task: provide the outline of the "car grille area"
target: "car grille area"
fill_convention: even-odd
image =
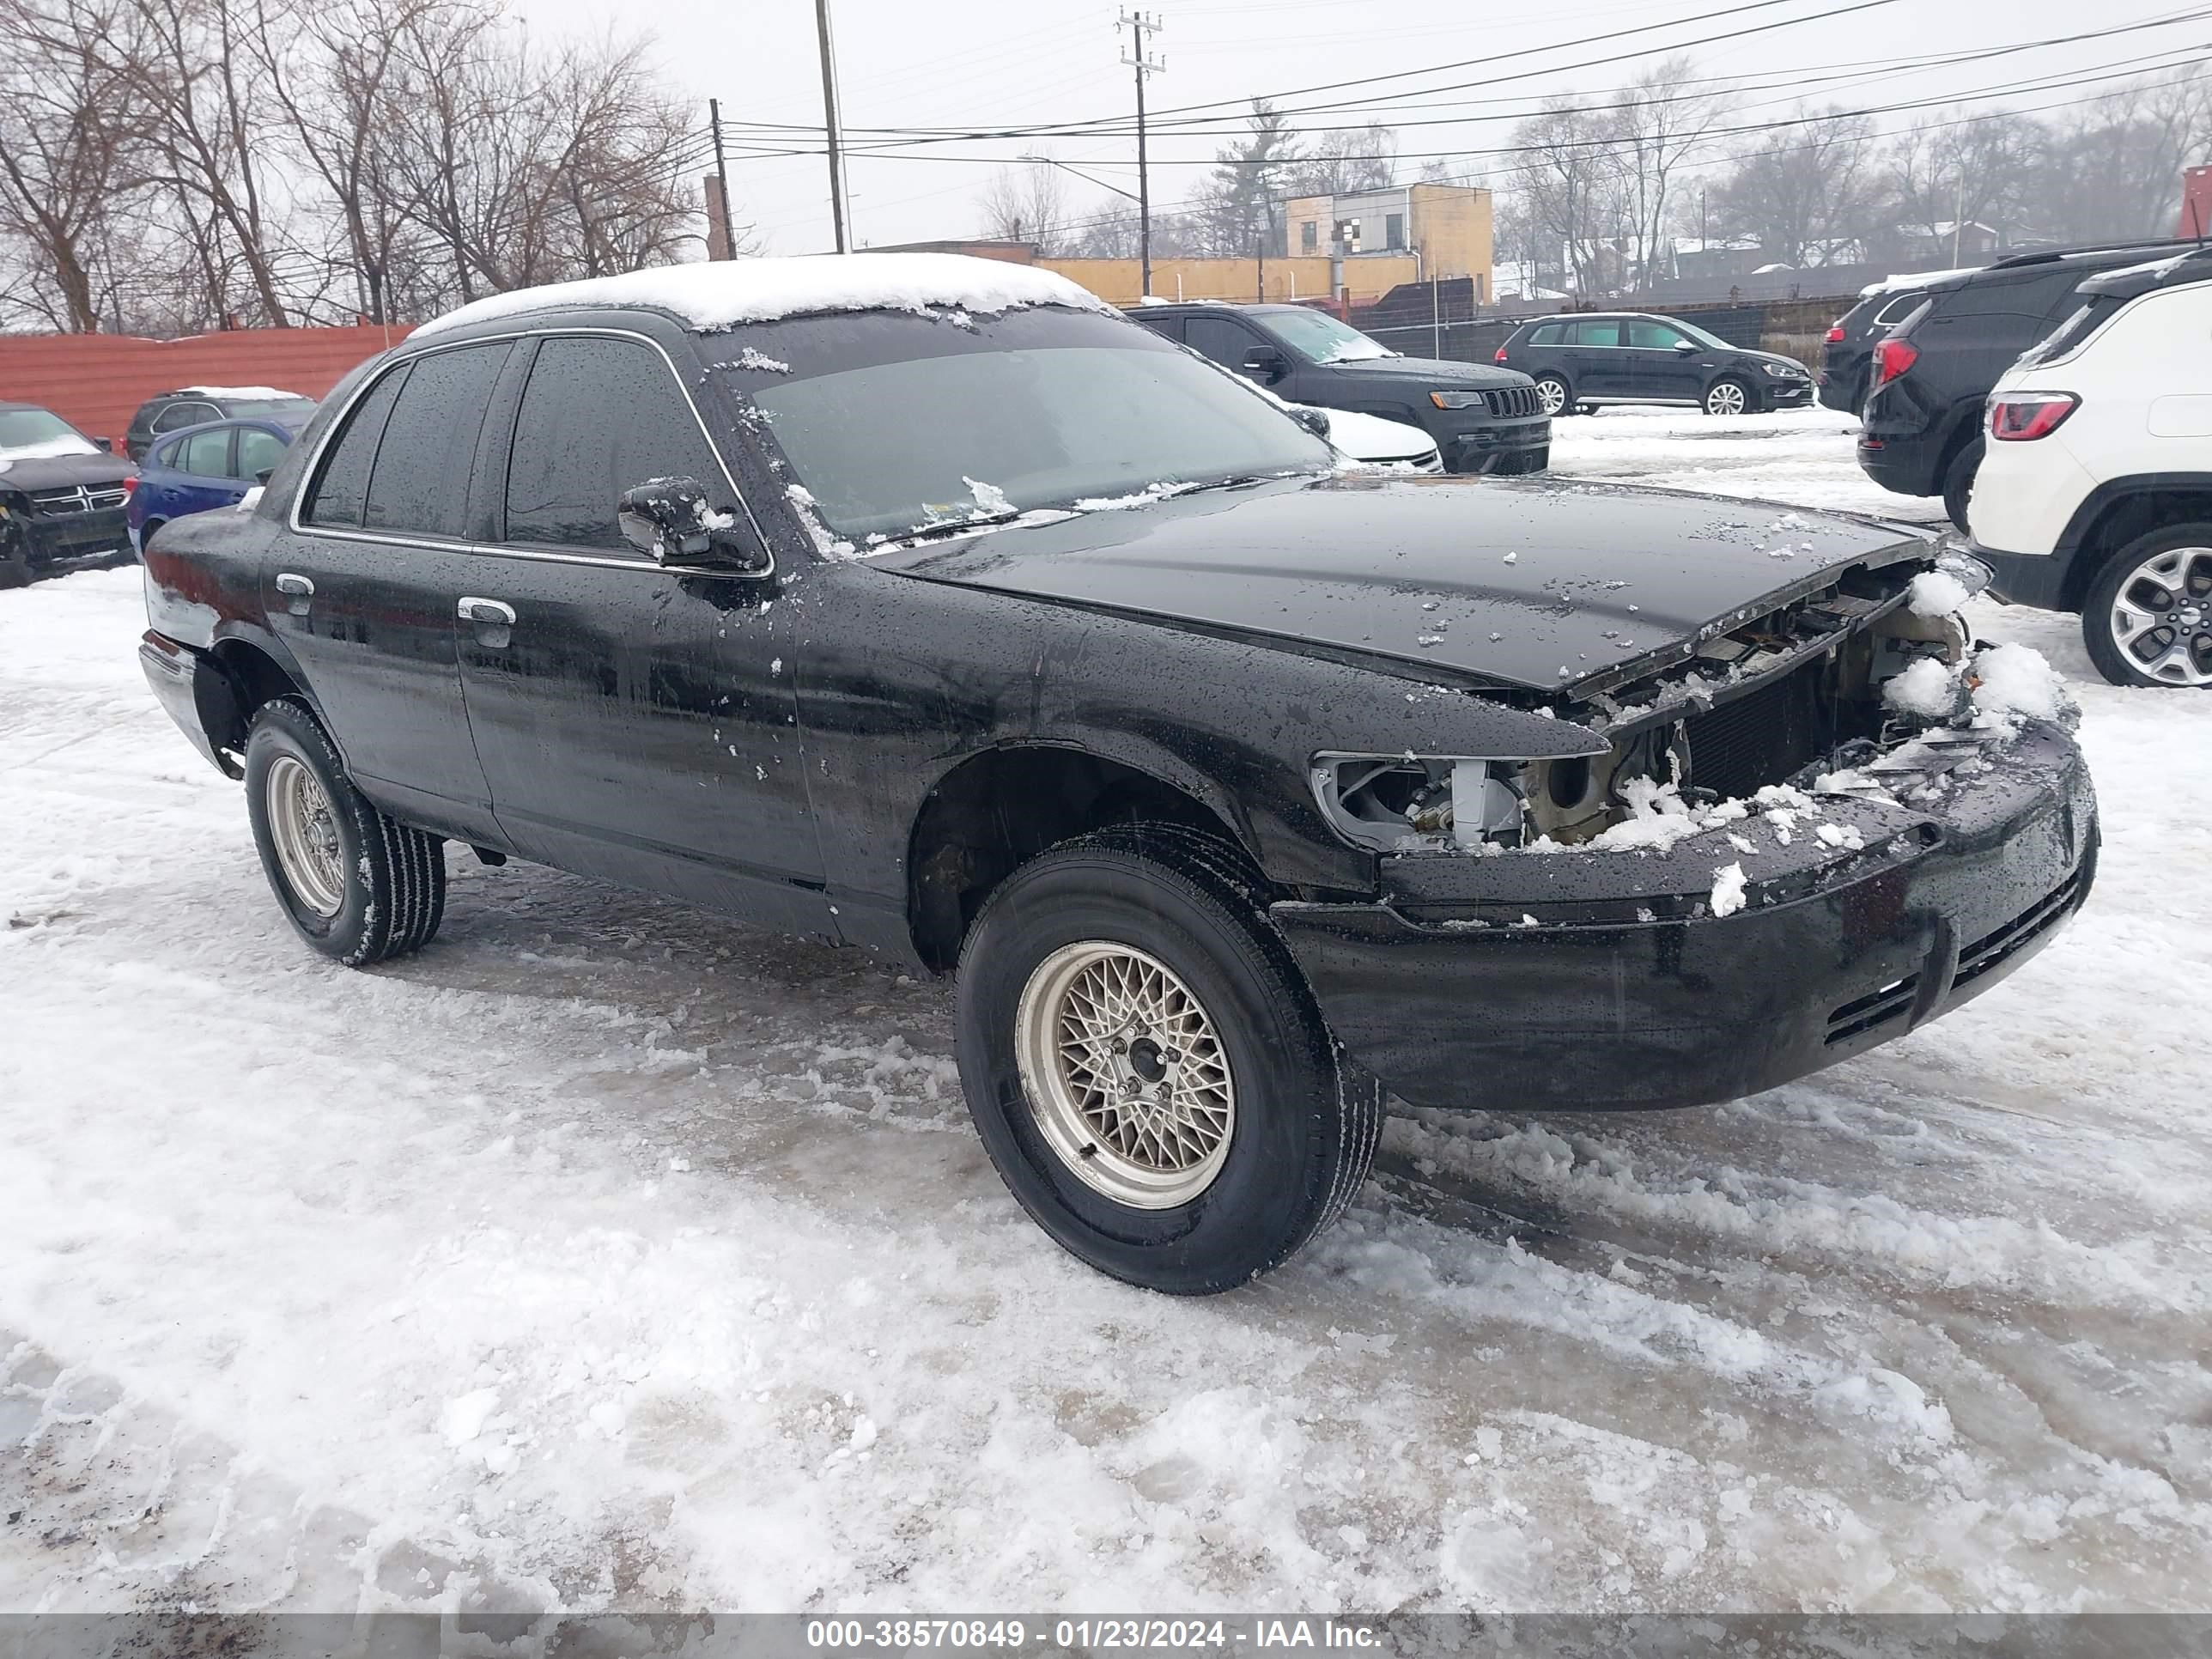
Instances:
[[[1832,723],[1820,703],[1819,660],[1778,677],[1771,683],[1702,714],[1693,715],[1686,723],[1691,783],[1714,791],[1723,799],[1749,797],[1764,786],[1784,781],[1827,750]]]
[[[1535,416],[1540,412],[1539,395],[1534,386],[1487,389],[1484,394],[1488,412],[1496,418],[1520,418]]]
[[[32,512],[38,516],[59,517],[110,510],[124,506],[127,495],[121,483],[92,485],[30,492],[29,500]]]

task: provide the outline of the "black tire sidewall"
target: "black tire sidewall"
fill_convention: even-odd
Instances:
[[[2111,636],[2111,606],[2125,579],[2147,560],[2182,545],[2212,546],[2212,521],[2195,521],[2170,526],[2148,533],[2125,544],[2102,565],[2090,584],[2081,611],[2084,646],[2100,675],[2112,684],[2176,691],[2191,690],[2150,678],[2132,664]]]
[[[1968,443],[1946,465],[1941,491],[1947,518],[1961,534],[1969,533],[1968,511],[1972,486],[1984,456],[1984,445],[1978,439]]]
[[[389,862],[379,817],[347,780],[334,747],[303,706],[285,698],[264,704],[254,717],[246,747],[244,780],[252,832],[263,868],[280,906],[300,936],[321,953],[352,966],[374,957],[379,943],[374,935],[389,928],[392,898]],[[286,756],[298,761],[315,777],[331,805],[346,878],[342,902],[337,915],[325,919],[295,894],[272,844],[267,799],[268,775],[276,761]]]
[[[1707,415],[1720,416],[1723,412],[1713,408],[1711,402],[1713,393],[1723,386],[1735,386],[1742,391],[1744,400],[1743,414],[1749,414],[1759,411],[1759,401],[1757,389],[1737,374],[1719,375],[1705,390],[1700,399],[1700,406]]]
[[[1308,1237],[1326,1206],[1339,1113],[1336,1066],[1317,1014],[1261,938],[1205,889],[1123,849],[1079,845],[1054,850],[1007,879],[979,918],[962,958],[958,990],[959,1063],[978,1131],[1007,1186],[1030,1216],[1069,1252],[1118,1279],[1174,1293],[1203,1293],[1225,1288],[1274,1266]],[[1021,991],[1036,965],[1060,946],[1093,939],[1127,944],[1156,957],[1182,979],[1212,1018],[1227,1054],[1237,1103],[1230,1154],[1215,1181],[1190,1204],[1152,1212],[1120,1205],[1085,1184],[1042,1140],[1020,1081],[1014,1029]]]

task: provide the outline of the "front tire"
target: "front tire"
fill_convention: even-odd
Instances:
[[[1737,416],[1755,411],[1756,397],[1751,387],[1741,380],[1723,377],[1707,388],[1702,400],[1703,408],[1708,415],[1718,416]]]
[[[2194,522],[2152,532],[2124,545],[2105,564],[2089,587],[2081,617],[2085,645],[2100,674],[2114,685],[2200,689],[2212,686],[2212,522]]]
[[[1571,398],[1571,388],[1563,376],[1553,372],[1547,372],[1534,378],[1542,411],[1548,416],[1558,418],[1569,412]]]
[[[362,967],[418,950],[434,935],[442,918],[446,886],[442,840],[392,819],[372,806],[347,780],[339,755],[305,704],[289,696],[264,703],[253,717],[246,747],[245,781],[253,834],[269,884],[297,933],[314,949],[348,966]]]
[[[1139,824],[1086,836],[1050,849],[1009,876],[982,908],[963,951],[958,977],[958,1055],[963,1083],[981,1137],[1011,1192],[1048,1234],[1091,1267],[1132,1284],[1176,1295],[1220,1292],[1282,1263],[1337,1215],[1363,1182],[1382,1127],[1382,1089],[1337,1050],[1292,958],[1261,911],[1265,900],[1232,850],[1194,831]]]

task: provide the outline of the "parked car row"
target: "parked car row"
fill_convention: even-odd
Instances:
[[[357,966],[419,950],[443,919],[447,841],[627,884],[957,978],[958,1069],[981,1141],[1013,1194],[1052,1238],[1108,1274],[1181,1294],[1225,1290],[1282,1262],[1360,1188],[1390,1092],[1424,1108],[1652,1108],[1732,1099],[1863,1053],[1987,990],[2047,942],[2090,889],[2100,835],[2094,793],[2049,671],[2013,663],[1985,721],[1957,598],[1966,574],[1922,531],[1792,512],[1786,557],[1694,495],[1352,471],[1280,397],[1426,401],[1446,465],[1531,459],[1540,406],[1500,414],[1488,394],[1534,391],[1511,371],[1383,357],[1314,312],[1183,308],[1132,321],[1049,271],[941,254],[694,264],[498,296],[435,320],[343,382],[289,447],[252,508],[174,520],[147,544],[148,681],[193,746],[237,779],[275,901],[310,947]]]
[[[0,403],[0,587],[18,586],[40,575],[128,556],[164,524],[190,514],[235,504],[271,471],[317,406],[313,400],[268,388],[195,388],[158,395],[143,404],[130,423],[129,460],[112,454],[112,440],[88,436],[50,410],[29,404]]]

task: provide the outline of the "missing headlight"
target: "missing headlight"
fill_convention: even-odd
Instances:
[[[1465,848],[1521,846],[1526,839],[1526,763],[1518,761],[1476,758],[1324,755],[1316,757],[1312,773],[1316,795],[1324,814],[1337,831],[1356,843],[1383,851],[1437,849],[1449,843]]]

